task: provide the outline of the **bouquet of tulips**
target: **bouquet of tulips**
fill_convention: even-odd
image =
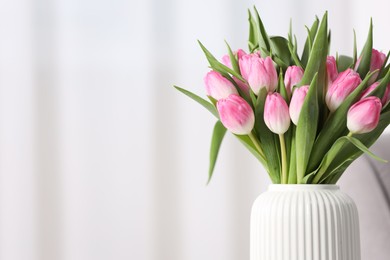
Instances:
[[[211,179],[220,146],[227,129],[233,133],[264,166],[274,184],[334,184],[353,161],[364,152],[378,160],[384,161],[367,150],[379,137],[390,122],[390,66],[386,65],[389,56],[373,48],[373,33],[371,20],[367,41],[358,57],[355,33],[353,57],[341,55],[329,56],[330,36],[326,12],[321,20],[316,19],[308,31],[302,54],[298,55],[296,37],[292,35],[291,23],[288,38],[268,35],[255,7],[253,14],[249,10],[249,52],[239,49],[233,52],[228,44],[228,53],[219,61],[199,42],[208,60],[211,70],[204,78],[208,101],[182,88],[176,88],[208,109],[218,120],[214,128],[211,144],[210,157],[209,180]]]

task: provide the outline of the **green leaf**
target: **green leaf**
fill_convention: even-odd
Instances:
[[[331,164],[328,168],[327,172],[332,172],[334,171],[342,165],[348,160],[351,159],[352,161],[359,157],[363,152],[354,145],[350,143],[345,143],[342,147],[338,154],[331,163]],[[370,147],[379,138],[390,122],[390,111],[381,114],[380,120],[377,127],[372,131],[368,133],[356,135],[353,136],[357,139],[367,147]]]
[[[321,183],[323,179],[327,178],[333,172],[341,166],[339,164],[335,169],[334,167],[330,173],[328,170],[329,166],[334,162],[335,158],[341,155],[342,148],[345,144],[349,142],[362,152],[363,152],[375,159],[382,162],[387,162],[374,154],[370,151],[368,149],[362,142],[357,139],[353,137],[347,136],[343,136],[338,139],[332,146],[330,150],[327,152],[322,161],[314,179],[312,183]],[[346,158],[346,160],[353,159],[351,158]],[[343,165],[345,161],[340,164]]]
[[[296,157],[297,177],[298,183],[302,183],[302,180],[306,172],[306,170],[310,156],[316,136],[319,114],[319,110],[317,96],[317,75],[315,75],[310,85],[308,93],[302,106],[298,122],[296,129],[296,138],[295,136],[296,144]]]
[[[220,73],[225,77],[227,78],[231,77],[228,75],[230,74],[241,80],[245,82],[245,81],[240,74],[231,69],[220,62],[210,53],[200,41],[198,41],[198,42],[202,49],[209,63],[211,68],[216,71]]]
[[[263,159],[254,145],[248,135],[235,135],[244,146],[261,162],[267,172],[268,172],[268,166],[267,162]]]
[[[197,102],[204,107],[210,112],[217,118],[219,119],[219,115],[214,105],[193,93],[189,91],[184,89],[177,86],[174,86],[176,89],[186,95],[192,99]]]
[[[373,44],[373,27],[372,20],[371,18],[368,36],[364,47],[361,54],[361,60],[359,65],[357,69],[357,71],[360,75],[361,78],[364,78],[369,71],[370,69],[371,60]]]
[[[259,46],[259,42],[257,34],[257,30],[258,26],[249,9],[248,8],[248,13],[249,29],[249,33],[248,46],[251,53],[255,51]]]
[[[313,44],[305,70],[304,74],[299,86],[308,85],[313,81],[314,75],[318,73],[317,94],[317,99],[319,111],[319,124],[322,125],[325,118],[326,112],[325,106],[324,104],[326,87],[326,81],[327,77],[326,70],[326,62],[328,51],[328,22],[327,17],[328,13],[326,11],[322,19],[320,24],[315,38]],[[298,179],[300,174],[298,169]]]
[[[290,101],[290,97],[289,99],[288,95],[284,82],[283,75],[283,71],[281,70],[280,69],[279,78],[278,91],[285,100],[286,100],[286,101],[288,105]]]
[[[262,146],[262,148],[265,153],[266,160],[268,164],[268,172],[270,176],[273,183],[281,183],[280,175],[281,173],[280,150],[279,140],[278,136],[269,130],[264,121],[264,107],[267,94],[268,94],[266,88],[262,88],[259,93],[255,107],[255,131],[257,134]]]
[[[353,30],[354,36],[354,40],[353,55],[353,60],[352,64],[356,64],[357,58],[357,45],[356,36],[356,32],[357,31]]]
[[[291,138],[290,153],[289,151],[290,157],[289,162],[288,179],[289,177],[288,182],[290,184],[297,184],[297,178],[296,159],[296,143],[295,138],[296,128],[293,124],[291,127]]]
[[[310,53],[306,68],[303,77],[301,81],[300,86],[304,85],[308,85],[313,81],[314,75],[320,71],[320,68],[325,68],[326,64],[326,60],[328,48],[328,42],[327,35],[328,37],[327,16],[327,11],[323,17],[317,34],[314,40],[313,47]],[[320,83],[320,77],[319,80]]]
[[[240,74],[240,71],[237,59],[236,59],[235,55],[234,55],[232,50],[228,43],[225,40],[226,45],[227,45],[229,57],[232,65],[233,70],[237,73]]]
[[[226,129],[222,124],[220,121],[217,121],[214,127],[212,137],[210,149],[209,168],[208,182],[206,183],[209,183],[213,175],[213,173],[217,159],[220,147],[224,137],[226,133]]]
[[[297,54],[296,49],[296,45],[292,44],[289,40],[288,44],[288,48],[294,65],[295,64],[297,66],[304,68],[304,67],[301,62]]]
[[[319,20],[317,16],[310,30],[308,28],[308,35],[305,43],[304,48],[302,55],[301,61],[305,67],[306,67],[309,57],[309,55],[311,51],[312,43],[314,42],[315,36],[316,36],[319,24]]]
[[[340,55],[338,58],[337,66],[338,71],[344,71],[349,68],[353,67],[354,63],[353,58],[348,56]]]
[[[323,180],[320,184],[335,184],[342,175],[344,172],[355,159],[348,159],[345,161],[331,172],[328,177]]]
[[[322,159],[330,148],[333,143],[341,136],[345,135],[346,127],[347,113],[351,105],[354,103],[366,86],[373,73],[369,73],[366,77],[356,89],[349,95],[335,112],[330,115],[326,122],[323,126],[315,142],[313,151],[309,161],[309,165],[308,169],[310,172],[315,170],[319,165]]]
[[[388,71],[384,78],[381,80],[379,85],[371,92],[366,96],[378,96],[381,100],[383,96],[389,83],[390,83],[390,71]]]
[[[270,51],[270,41],[267,33],[265,29],[264,25],[256,8],[255,6],[254,8],[255,12],[255,16],[256,22],[258,27],[256,31],[257,31],[257,37],[259,45],[259,49],[261,52],[261,56],[264,57],[265,57],[264,53],[262,51],[263,48],[267,50],[268,51]]]
[[[276,57],[280,59],[285,64],[283,70],[287,69],[287,67],[291,62],[291,55],[288,48],[288,40],[283,37],[277,36],[273,36],[275,37],[270,37],[270,44],[272,52],[275,56]]]

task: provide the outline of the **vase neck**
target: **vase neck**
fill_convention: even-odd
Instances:
[[[330,184],[270,184],[268,188],[269,191],[295,191],[293,190],[299,191],[303,191],[308,190],[306,191],[315,190],[339,190],[339,186],[338,185]]]

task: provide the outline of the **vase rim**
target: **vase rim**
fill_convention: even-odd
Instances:
[[[269,191],[280,191],[299,190],[339,190],[339,186],[335,184],[270,184],[268,188]]]

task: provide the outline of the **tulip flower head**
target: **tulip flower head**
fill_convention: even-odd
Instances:
[[[380,82],[376,82],[374,83],[366,89],[363,92],[360,99],[362,99],[366,97],[371,94],[371,92],[375,90],[380,84]],[[390,98],[390,83],[386,88],[385,92],[381,99],[382,105],[383,106],[385,106],[389,100]]]
[[[287,68],[285,75],[284,82],[288,96],[290,97],[292,93],[292,88],[300,82],[303,76],[304,72],[304,71],[301,67],[295,66],[291,66]]]
[[[240,90],[247,96],[249,97],[250,95],[250,89],[248,85],[244,82],[234,76],[232,77],[235,82]],[[231,63],[230,56],[227,54],[222,57],[222,63],[226,66],[232,69],[232,65]],[[234,55],[237,55],[238,61],[242,58],[242,56],[246,55],[246,53],[244,50],[240,49],[238,49],[235,53],[234,51]]]
[[[272,60],[269,56],[264,59],[262,58],[256,53],[243,55],[239,61],[239,65],[241,73],[243,77],[248,83],[253,92],[257,95],[264,86],[268,92],[274,92],[278,84],[278,78],[277,73]]]
[[[378,124],[382,107],[381,101],[379,98],[372,96],[363,99],[352,105],[348,112],[347,117],[347,126],[350,132],[354,134],[361,134],[370,132],[375,129]]]
[[[389,84],[386,89],[386,90],[382,99],[382,105],[385,106],[390,100],[390,84]]]
[[[222,63],[226,66],[230,68],[232,68],[231,59],[230,61],[230,56],[227,54],[222,57]],[[238,51],[233,52],[233,53],[235,56],[236,54],[239,61],[242,57],[242,56],[246,55],[246,52],[244,50],[240,49],[236,50]]]
[[[207,95],[212,97],[217,100],[224,98],[227,98],[229,95],[234,94],[238,94],[237,90],[233,84],[227,79],[225,78],[219,73],[215,71],[211,71],[206,74],[206,75],[204,79],[206,90]]]
[[[308,91],[309,90],[309,86],[307,85],[305,85],[295,90],[291,99],[289,108],[289,112],[291,119],[291,120],[296,126],[298,123],[299,117],[301,109]]]
[[[347,69],[347,70],[339,74],[335,81],[331,84],[327,92],[325,101],[330,111],[333,112],[338,108],[348,95],[352,93],[358,86],[362,81],[358,73],[351,69]]]
[[[372,49],[371,59],[370,64],[370,72],[372,72],[376,70],[380,70],[384,64],[384,63],[386,59],[386,55],[382,52],[379,51],[375,49]],[[372,84],[377,78],[379,74],[379,71],[378,71],[371,77],[368,83],[368,84]],[[357,61],[355,65],[355,70],[357,70],[359,66],[361,61],[361,56]]]
[[[336,79],[338,75],[338,73],[336,61],[334,57],[332,56],[328,56],[326,62],[327,74],[328,82],[328,86],[332,84]]]
[[[254,126],[255,119],[253,110],[247,102],[241,97],[235,94],[233,94],[226,98],[220,99],[217,103],[217,109],[219,113],[222,124],[230,131],[235,134],[240,135],[246,135],[250,134]]]
[[[287,103],[284,99],[279,93],[275,92],[276,93],[269,93],[266,98],[264,109],[264,119],[265,123],[270,130],[274,133],[279,134],[284,134],[288,129],[290,125],[290,121],[289,110]]]

